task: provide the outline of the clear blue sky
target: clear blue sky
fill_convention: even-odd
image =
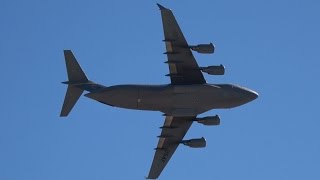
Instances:
[[[203,115],[220,115],[222,122],[218,127],[207,127],[196,123],[191,128],[185,138],[196,138],[204,136],[207,140],[207,148],[196,149],[180,146],[159,179],[250,180],[263,180],[278,179],[285,180],[320,180],[320,121],[319,117],[320,61],[319,55],[320,43],[320,2],[315,0],[239,0],[216,1],[210,0],[188,1],[81,1],[59,0],[52,1],[32,0],[28,1],[2,0],[0,4],[0,76],[1,80],[0,123],[0,180],[64,180],[143,179],[148,173],[154,154],[154,150],[163,120],[161,113],[129,110],[109,107],[83,97],[79,101],[67,119],[59,116],[66,88],[61,82],[67,79],[63,54],[63,49],[72,49],[86,73],[91,80],[107,85],[131,83],[148,84],[162,84],[169,83],[169,79],[163,75],[169,73],[165,61],[162,24],[157,2],[172,9],[187,39],[190,44],[214,42],[217,51],[212,55],[194,54],[200,66],[224,64],[227,68],[225,77],[205,76],[209,83],[236,83],[253,89],[260,93],[260,97],[251,103],[235,109],[209,111]]]

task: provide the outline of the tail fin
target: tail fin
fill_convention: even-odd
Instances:
[[[76,83],[81,83],[88,82],[88,79],[82,69],[78,63],[71,50],[64,50],[64,53],[66,65],[69,81],[69,82]]]
[[[67,82],[63,82],[64,84],[68,84],[68,86],[65,97],[62,109],[60,115],[62,117],[67,116],[70,112],[78,100],[82,93],[85,90],[78,85],[89,83],[91,83],[90,82],[81,68],[73,54],[71,50],[64,50],[64,53],[67,71],[68,77],[69,80]]]

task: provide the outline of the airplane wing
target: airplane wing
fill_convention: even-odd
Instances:
[[[156,4],[159,6],[161,13],[163,25],[165,39],[164,40],[166,46],[166,50],[165,55],[166,53],[169,60],[165,62],[168,63],[170,73],[166,75],[171,77],[171,84],[183,85],[196,84],[202,84],[206,83],[202,73],[197,63],[181,30],[171,10],[164,7],[159,4]]]
[[[157,137],[159,137],[159,141],[157,147],[154,149],[156,150],[150,171],[148,176],[147,179],[156,179],[161,173],[174,153],[180,143],[188,130],[190,127],[195,117],[178,117],[166,116],[166,118],[163,126],[161,127],[162,129],[161,135]]]

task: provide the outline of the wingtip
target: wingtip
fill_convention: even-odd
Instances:
[[[60,113],[60,117],[67,117],[67,115],[61,114]]]
[[[149,178],[149,176],[147,177],[146,175],[145,179],[156,179],[154,178]]]
[[[166,8],[158,3],[157,2],[157,6],[158,6],[160,10],[167,10],[167,8]]]

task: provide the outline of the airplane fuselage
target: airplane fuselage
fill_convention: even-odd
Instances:
[[[103,88],[96,92],[92,92],[84,95],[105,104],[117,107],[131,109],[141,110],[160,111],[168,115],[177,116],[195,116],[211,109],[227,108],[231,108],[242,105],[255,99],[257,95],[255,92],[249,89],[230,84],[201,84],[197,85],[119,85]]]

